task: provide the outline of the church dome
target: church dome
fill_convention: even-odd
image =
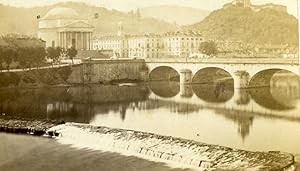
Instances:
[[[47,19],[45,20],[50,19],[79,19],[81,18],[79,14],[74,10],[70,8],[61,7],[58,7],[54,8],[48,11],[47,14],[41,19]]]

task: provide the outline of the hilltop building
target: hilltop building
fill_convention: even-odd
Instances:
[[[92,49],[92,40],[94,28],[92,25],[88,24],[88,21],[78,14],[75,10],[68,8],[57,7],[52,9],[43,17],[39,20],[39,24],[38,37],[46,42],[46,47],[57,47],[68,48],[73,47],[78,50],[88,50]]]
[[[251,1],[249,0],[234,0],[230,3],[228,3],[223,6],[223,8],[226,8],[224,9],[234,6],[238,6],[246,8],[250,8],[255,11],[257,12],[263,9],[272,9],[277,11],[286,12],[287,12],[287,7],[283,5],[279,5],[271,3],[269,3],[261,5],[255,5],[251,4]]]

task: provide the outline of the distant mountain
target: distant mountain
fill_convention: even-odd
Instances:
[[[38,22],[37,15],[43,16],[51,9],[58,6],[63,7],[71,8],[77,11],[81,15],[85,17],[89,18],[89,22],[95,26],[95,33],[98,34],[117,33],[117,28],[119,22],[123,22],[124,32],[127,33],[158,32],[173,31],[176,29],[176,26],[167,22],[151,18],[145,18],[133,12],[127,13],[122,12],[115,10],[109,10],[105,8],[101,7],[90,6],[84,3],[66,2],[68,3],[59,3],[54,5],[50,5],[41,7],[25,8],[14,7],[2,5],[0,3],[0,34],[14,33],[23,34],[36,35],[38,30]],[[95,13],[98,13],[99,18],[95,19],[94,17]]]
[[[145,17],[151,17],[163,20],[171,23],[175,23],[175,22],[180,25],[186,25],[193,24],[199,22],[207,16],[209,15],[210,11],[203,10],[189,7],[177,6],[165,5],[161,5],[163,6],[156,6],[144,8],[140,9],[141,15]]]
[[[193,25],[185,27],[186,30],[192,29],[201,31],[205,37],[209,39],[226,40],[237,40],[250,43],[256,43],[263,44],[267,43],[274,44],[282,44],[286,43],[293,44],[298,44],[298,30],[297,19],[293,16],[285,12],[278,11],[271,9],[263,9],[257,12],[254,11],[249,8],[245,8],[236,6],[232,6],[228,8],[224,8],[214,11],[202,21]]]

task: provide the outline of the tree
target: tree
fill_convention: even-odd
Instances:
[[[30,59],[29,55],[30,56],[29,48],[25,48],[25,47],[23,48],[18,48],[17,53],[17,61],[22,68],[24,69],[29,66],[30,66],[30,62],[29,57]]]
[[[199,51],[204,54],[211,56],[212,55],[216,55],[218,52],[217,48],[217,44],[213,41],[205,41],[207,42],[202,42],[199,47]]]
[[[46,50],[47,57],[51,59],[52,59],[52,66],[53,64],[53,63],[57,62],[62,52],[62,48],[58,47],[48,47]]]
[[[32,49],[33,57],[34,61],[33,61],[36,65],[37,70],[40,65],[41,67],[41,64],[45,61],[46,53],[45,48],[41,47],[35,47],[33,48]]]
[[[74,64],[74,60],[73,62],[74,56],[75,58],[77,54],[77,50],[73,47],[69,48],[68,48],[66,52],[66,55],[72,60],[72,64]]]
[[[3,47],[0,47],[0,72],[2,72],[3,68],[2,64],[4,60],[2,59],[4,59],[3,56]]]
[[[11,63],[16,59],[17,55],[17,53],[15,49],[10,47],[6,47],[2,49],[2,55],[3,55],[2,57],[5,63],[6,63],[7,69],[9,71]]]

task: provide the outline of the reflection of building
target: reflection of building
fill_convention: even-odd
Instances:
[[[92,36],[94,27],[88,24],[87,20],[82,18],[75,10],[68,8],[64,8],[58,7],[50,10],[44,17],[39,20],[39,26],[38,37],[46,41],[46,46],[48,47],[50,46],[55,47],[57,46],[65,48],[73,47],[79,50],[83,49],[88,50],[92,48]]]
[[[233,111],[225,110],[216,110],[217,113],[221,114],[227,119],[232,121],[238,125],[238,132],[243,141],[250,133],[250,130],[253,124],[254,118],[252,115],[252,114],[245,113],[245,112],[243,113],[239,111],[231,110]]]

